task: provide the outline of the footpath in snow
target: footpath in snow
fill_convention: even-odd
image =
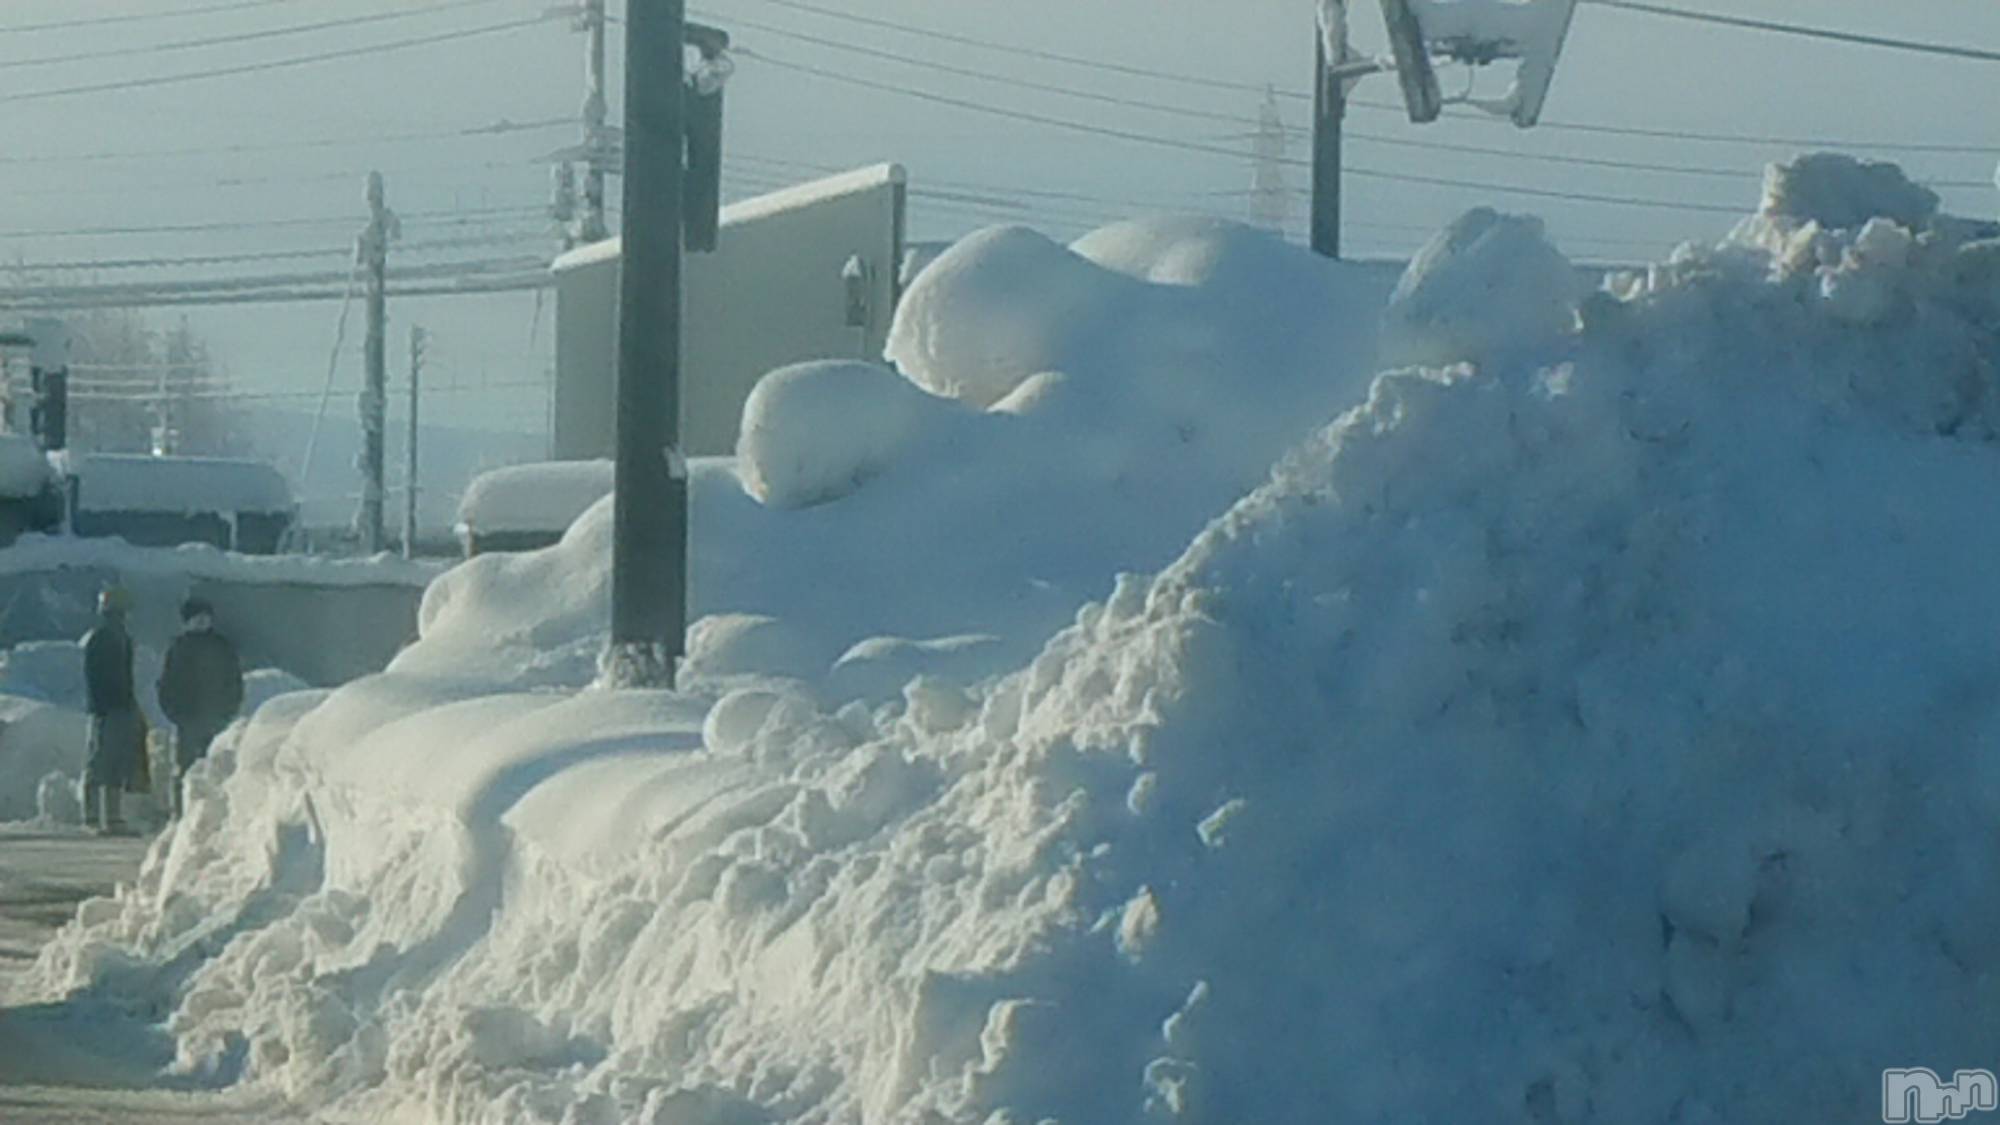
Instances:
[[[1018,227],[983,231],[940,258],[907,294],[884,365],[828,362],[773,373],[752,398],[736,460],[695,466],[692,652],[677,692],[592,691],[608,597],[609,507],[600,503],[547,552],[478,558],[430,586],[419,641],[378,677],[270,700],[195,773],[190,814],[119,897],[87,904],[24,979],[22,1001],[116,1006],[170,1038],[169,1080],[264,1090],[363,1119],[570,1125],[1427,1121],[1675,1123],[1862,1119],[1878,1109],[1884,1067],[1989,1068],[2000,1055],[2000,601],[1988,561],[2000,553],[2000,227],[1950,218],[1895,169],[1815,156],[1772,170],[1761,207],[1727,239],[1587,289],[1535,220],[1476,210],[1439,234],[1390,295],[1349,269],[1232,224],[1175,220],[1112,226],[1066,248]]]

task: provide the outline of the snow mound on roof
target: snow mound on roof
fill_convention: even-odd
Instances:
[[[88,512],[141,512],[174,514],[231,513],[266,515],[290,514],[295,503],[283,473],[263,462],[214,458],[166,457],[91,453],[69,459],[79,481],[78,503]]]
[[[11,498],[30,498],[42,494],[52,483],[53,474],[47,457],[33,439],[17,435],[0,435],[0,496]]]
[[[598,501],[611,494],[614,483],[614,465],[607,460],[516,465],[488,472],[474,478],[461,502],[457,519],[461,530],[481,534],[520,532],[564,532]]]
[[[839,361],[798,364],[771,373],[757,383],[745,406],[736,450],[745,487],[763,503],[778,508],[802,508],[841,498],[881,473],[926,432],[940,427],[953,413],[951,402],[927,394],[897,373],[873,364]]]
[[[457,636],[563,645],[582,622],[534,606],[528,588],[586,575],[601,506],[552,551],[448,578],[406,663],[331,696],[284,696],[218,749],[176,834],[123,899],[94,908],[45,952],[28,979],[39,996],[83,986],[168,1017],[186,1071],[238,1066],[310,1105],[343,1098],[350,1117],[517,1123],[1360,1121],[1837,1121],[1876,1101],[1884,1058],[1952,1070],[2000,1058],[1985,982],[2000,968],[2000,597],[1992,588],[1997,304],[1983,250],[1933,225],[1901,256],[1893,230],[1821,232],[1827,256],[1739,240],[1684,252],[1585,301],[1578,332],[1490,348],[1480,362],[1391,372],[1245,491],[1154,576],[1120,576],[1017,669],[992,679],[985,641],[861,645],[854,664],[912,662],[898,702],[819,700],[811,683],[690,683],[683,692],[548,692],[531,660],[486,685],[424,652]],[[786,546],[823,568],[843,536],[875,537],[878,557],[961,542],[918,480],[973,505],[994,475],[900,462],[839,502],[776,512],[702,471],[694,494],[755,552]],[[1051,418],[1154,429],[1159,399],[1104,395],[1145,375],[1081,366],[1041,385],[1023,412],[979,416],[996,433],[1031,433],[1070,470],[1069,505],[979,511],[989,524],[1109,513]],[[710,623],[710,649],[731,677],[798,659],[824,618],[848,612],[846,573],[767,613]],[[929,562],[978,592],[990,538]],[[1856,319],[1841,288],[1885,291],[1898,315]],[[882,543],[889,510],[932,533]],[[1292,387],[1246,362],[1238,388]]]

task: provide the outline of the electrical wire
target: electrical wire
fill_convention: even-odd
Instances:
[[[0,59],[0,72],[117,58],[151,55],[156,53],[199,49],[253,42],[424,16],[444,12],[499,3],[506,0],[442,0],[429,6],[404,8],[302,24],[175,41],[15,59]]]
[[[234,155],[382,144],[394,144],[485,137],[576,126],[576,117],[550,118],[518,123],[504,120],[481,126],[388,134],[375,134],[297,141],[224,145],[220,146],[130,151],[104,151],[50,155],[0,154],[0,164],[47,164]]]
[[[1595,6],[1707,24],[1929,55],[1992,62],[2000,61],[2000,51],[1974,47],[1897,38],[1763,19],[1692,10],[1634,0],[1583,0]]]
[[[0,95],[0,104],[16,104],[71,96],[152,88],[287,69],[327,62],[368,56],[497,34],[548,23],[547,14],[533,17],[455,30],[365,46],[340,49],[199,71],[74,85]]]
[[[898,63],[912,67],[1011,86],[1015,88],[1182,117],[1246,125],[1258,123],[1240,115],[1193,109],[1042,82],[1033,82],[976,68],[962,67],[738,18],[731,23],[820,47]],[[1477,155],[1621,171],[1690,175],[1746,181],[1761,179],[1759,172],[1572,155],[1536,153],[1458,143],[1397,137],[1348,128],[1345,138],[1404,149]],[[1936,186],[1984,190],[1992,186],[1989,181],[1936,181]],[[1254,134],[1242,133],[1235,137],[1246,139]],[[1291,133],[1308,131],[1288,128]]]
[[[1242,153],[1222,147],[988,104],[906,85],[896,85],[779,58],[739,45],[734,53],[772,66],[883,93],[950,106],[978,113],[1136,143],[1240,159]],[[1728,205],[1579,192],[1386,171],[1352,166],[1344,169],[1349,175],[1395,182],[1468,189],[1537,198],[1678,211],[1738,215],[1742,208]],[[1290,158],[1281,162],[1290,167],[1309,168],[1310,162]]]
[[[123,259],[81,259],[62,261],[0,262],[0,272],[27,275],[72,272],[89,272],[230,264],[302,259],[344,257],[352,253],[349,247],[316,247],[247,253]],[[396,245],[399,254],[439,249],[503,245],[549,238],[549,231],[500,232],[481,236],[401,242]]]
[[[228,0],[224,2],[173,10],[78,18],[29,24],[0,25],[0,34],[41,32],[188,17],[277,6],[283,4],[301,2],[301,0]]]
[[[1310,91],[1210,78],[1206,76],[1148,68],[1103,59],[1029,47],[848,12],[800,0],[758,0],[776,7],[939,42],[955,43],[997,53],[1201,88],[1274,95],[1288,100],[1311,103],[1313,96]],[[1838,148],[1893,152],[1984,154],[2000,149],[1993,139],[1953,142],[1815,137],[1719,132],[1677,128],[1632,126],[1545,118],[1536,128],[1551,131],[1713,143]],[[1407,111],[1401,103],[1356,97],[1348,102],[1351,107],[1400,115]],[[1500,125],[1508,124],[1490,116],[1458,112],[1451,115],[1454,119]]]
[[[357,240],[353,250],[353,257],[336,322],[334,342],[329,357],[326,376],[308,439],[303,452],[299,473],[301,492],[310,478],[324,419],[330,403],[336,381],[340,356],[343,349],[350,315],[363,266],[361,242]]]
[[[0,238],[15,239],[39,238],[58,239],[66,238],[232,232],[288,228],[302,228],[351,225],[355,220],[353,216],[264,220],[243,220],[145,226],[12,230],[0,231]],[[442,226],[500,217],[516,217],[544,213],[545,209],[539,205],[501,208],[451,209],[403,213],[405,220],[433,221]]]

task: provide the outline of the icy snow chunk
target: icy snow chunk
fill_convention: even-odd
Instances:
[[[1197,832],[1204,845],[1211,848],[1220,848],[1227,845],[1230,825],[1248,808],[1247,802],[1239,798],[1226,802],[1197,825]]]
[[[1485,207],[1467,212],[1428,243],[1412,261],[1392,297],[1384,320],[1383,359],[1388,365],[1419,364],[1435,366],[1489,360],[1499,356],[1530,353],[1573,331],[1581,285],[1573,265],[1547,240],[1541,220],[1532,217],[1504,215]]]
[[[35,795],[36,819],[45,824],[73,825],[82,823],[82,809],[77,777],[57,770],[43,776],[37,786]]]
[[[920,676],[907,684],[903,690],[909,718],[921,730],[929,734],[937,734],[961,727],[976,712],[973,700],[964,690],[946,681],[931,676]]]
[[[844,497],[893,464],[928,428],[950,416],[948,405],[925,393],[894,372],[877,365],[843,361],[819,361],[780,369],[759,380],[745,406],[737,447],[741,474],[749,492],[773,508],[803,508]]]
[[[1897,164],[1864,160],[1838,153],[1816,153],[1767,166],[1760,212],[1766,216],[1813,223],[1834,230],[1858,228],[1874,218],[1885,218],[1913,231],[1923,229],[1937,214],[1941,198],[1933,191],[1911,181]]]
[[[1161,913],[1157,899],[1150,888],[1142,888],[1124,907],[1117,933],[1117,945],[1120,952],[1129,959],[1137,960],[1143,957],[1155,940],[1161,921]]]

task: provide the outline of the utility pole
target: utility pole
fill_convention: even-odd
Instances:
[[[405,559],[415,559],[418,532],[420,388],[428,334],[420,325],[411,329],[405,505],[403,529],[403,552]]]
[[[685,217],[686,139],[685,0],[639,0],[629,5],[626,24],[624,222],[617,357],[617,397],[611,648],[606,661],[606,681],[617,686],[670,686],[684,646],[686,619],[688,494],[687,469],[679,441],[683,245]]]
[[[581,241],[587,244],[609,238],[607,215],[607,178],[614,147],[608,127],[608,103],[606,95],[606,0],[581,0],[577,25],[586,35],[586,95],[582,110],[585,157],[582,209],[579,234]]]
[[[1330,66],[1326,35],[1316,35],[1312,169],[1311,230],[1311,247],[1316,254],[1335,259],[1341,256],[1342,135],[1347,102],[1346,78]]]
[[[365,386],[359,402],[363,439],[360,467],[364,478],[357,527],[362,554],[379,554],[385,544],[385,444],[387,377],[386,339],[387,327],[387,244],[399,233],[399,223],[386,204],[384,181],[379,172],[371,172],[367,181],[367,201],[372,218],[361,239],[361,256],[366,278],[367,333],[365,351]]]

